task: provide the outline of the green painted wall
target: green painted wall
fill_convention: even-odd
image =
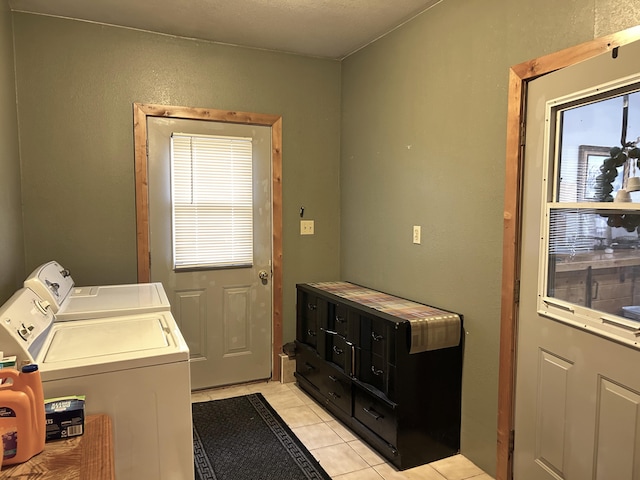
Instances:
[[[339,182],[340,62],[228,46],[70,20],[14,12],[19,119],[22,150],[26,261],[28,271],[53,258],[70,268],[78,285],[136,282],[136,251],[132,103],[136,102],[166,104],[277,114],[283,116],[283,166],[284,340],[289,341],[295,337],[295,282],[339,277]],[[299,236],[299,205],[306,206],[306,218],[316,219],[316,236]]]
[[[466,337],[463,383],[462,453],[490,474],[495,474],[499,336],[502,259],[502,226],[508,72],[509,66],[593,39],[596,26],[605,24],[615,9],[619,18],[599,31],[600,36],[640,23],[638,10],[633,1],[615,3],[589,0],[558,2],[554,0],[454,0],[445,0],[394,32],[343,61],[342,89],[341,178],[341,278],[464,314]],[[422,245],[412,244],[412,225],[422,225]],[[635,7],[635,19],[619,15]]]
[[[21,202],[19,148],[17,122],[16,91],[15,84],[12,17],[6,0],[0,0],[0,103],[1,107],[0,112],[0,304],[10,297],[22,283],[25,275],[23,234]]]
[[[284,237],[285,341],[294,338],[294,283],[342,278],[465,314],[466,346],[463,385],[463,453],[489,473],[495,472],[498,342],[500,303],[502,219],[508,67],[640,23],[640,8],[634,0],[485,0],[445,0],[422,15],[340,63],[256,50],[244,49],[62,19],[14,13],[24,207],[26,253],[22,254],[18,150],[15,106],[0,111],[0,223],[12,227],[0,229],[0,245],[10,245],[10,251],[0,250],[0,292],[11,293],[24,276],[23,257],[28,271],[52,257],[69,266],[80,284],[136,281],[132,114],[132,102],[158,103],[282,114],[284,123]],[[0,94],[3,104],[15,105],[11,25],[5,0],[0,0]],[[316,220],[316,236],[299,237],[299,206],[305,206],[305,218]],[[422,246],[411,244],[411,225],[422,225]]]

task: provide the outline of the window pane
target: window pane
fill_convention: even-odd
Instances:
[[[640,92],[633,92],[599,100],[587,102],[558,111],[560,131],[558,141],[560,153],[558,161],[557,194],[557,202],[612,202],[621,188],[626,187],[629,177],[640,177],[636,159],[629,159],[628,155],[634,145],[623,149],[621,143],[621,135],[623,119],[623,106],[627,104],[625,142],[636,143],[640,134]],[[640,203],[640,191],[635,191],[630,193],[632,201]]]
[[[249,266],[253,264],[253,202],[252,143],[250,138],[214,136],[197,136],[174,133],[172,137],[172,179],[174,268],[193,268],[239,266]]]
[[[582,210],[554,209],[549,212],[550,222],[549,234],[547,296],[609,314],[625,316],[624,306],[640,305],[640,241],[636,230],[630,233],[626,227],[610,227],[611,219],[615,217],[615,223],[621,222],[630,225],[640,225],[640,211],[618,217],[611,214],[607,217],[595,210]]]

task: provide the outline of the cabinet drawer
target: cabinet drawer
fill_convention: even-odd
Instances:
[[[313,351],[303,345],[299,344],[297,345],[296,360],[296,373],[303,377],[319,390],[322,390],[323,380],[323,375],[324,361]]]
[[[394,399],[395,387],[395,367],[386,362],[383,358],[368,351],[364,350],[358,350],[356,357],[356,362],[355,377],[364,383],[368,384],[384,393],[389,399]]]
[[[390,358],[391,349],[390,347],[393,343],[393,338],[390,337],[396,332],[391,327],[391,323],[380,318],[367,316],[360,316],[360,325],[359,346],[364,350],[368,350],[375,354],[388,359],[390,362],[395,363],[394,359]]]
[[[325,339],[325,358],[340,368],[340,370],[349,375],[352,373],[352,347],[344,338],[337,334],[330,332],[324,332],[326,336]]]
[[[354,388],[354,411],[353,416],[368,428],[386,441],[392,445],[397,446],[397,412],[392,406],[359,388]]]
[[[346,306],[342,304],[329,303],[328,308],[328,329],[334,331],[339,335],[346,338],[348,330],[348,311]]]
[[[316,349],[318,342],[319,326],[319,298],[304,291],[298,291],[297,300],[297,314],[298,318],[297,325],[297,339],[302,342]]]
[[[351,415],[352,403],[352,390],[350,378],[330,367],[328,367],[323,371],[322,382],[323,383],[321,391],[326,398],[328,402],[332,403],[349,415]]]

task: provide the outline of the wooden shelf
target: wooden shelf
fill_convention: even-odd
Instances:
[[[26,462],[1,468],[0,479],[59,480],[85,479],[98,480],[113,480],[115,476],[113,449],[112,425],[111,420],[107,415],[90,415],[85,418],[85,431],[83,435],[64,440],[47,442],[43,451]]]

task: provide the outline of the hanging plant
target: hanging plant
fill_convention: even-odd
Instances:
[[[601,173],[596,177],[596,184],[597,200],[601,202],[613,202],[613,183],[616,179],[619,173],[618,168],[625,165],[628,162],[633,165],[634,169],[637,168],[637,162],[640,157],[640,148],[637,147],[637,142],[627,142],[626,139],[628,116],[628,95],[624,95],[623,100],[623,108],[621,140],[621,147],[612,147],[609,152],[609,157],[604,160],[600,170]],[[604,213],[600,216],[607,218],[607,224],[611,227],[623,227],[630,233],[636,230],[640,225],[640,214],[624,214]],[[628,179],[628,173],[623,180],[623,189]],[[632,169],[630,164],[627,169],[627,173]]]
[[[640,148],[636,147],[630,149],[629,147],[636,144],[632,142],[624,148],[616,147],[612,147],[609,152],[610,156],[604,160],[600,170],[601,173],[596,177],[596,184],[597,200],[601,202],[613,202],[614,199],[612,195],[613,189],[613,183],[616,179],[619,173],[617,168],[622,166],[630,159],[636,160],[640,158]]]

